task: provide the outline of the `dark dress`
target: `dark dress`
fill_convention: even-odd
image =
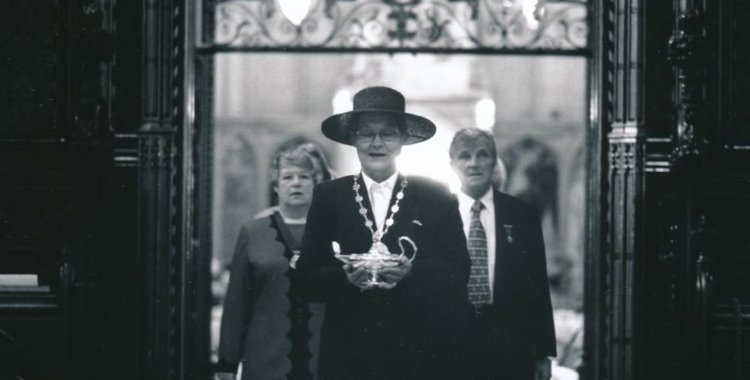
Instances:
[[[318,353],[320,328],[324,314],[324,305],[308,303],[300,297],[298,289],[293,284],[296,270],[290,268],[290,260],[293,256],[292,250],[299,247],[290,247],[286,244],[283,231],[292,236],[289,240],[299,240],[305,225],[285,225],[277,212],[272,216],[254,220],[242,227],[237,242],[231,269],[231,275],[223,309],[219,353],[220,361],[218,371],[236,371],[238,362],[242,362],[242,380],[286,379],[315,379],[317,374]]]
[[[468,302],[466,291],[469,271],[469,258],[456,198],[442,185],[424,178],[410,176],[394,223],[383,239],[391,252],[401,252],[396,240],[401,236],[408,236],[417,244],[418,252],[410,274],[392,290],[376,289],[362,291],[348,282],[341,263],[334,256],[330,242],[339,242],[343,254],[367,252],[372,243],[372,236],[359,212],[352,188],[354,177],[348,176],[319,184],[315,187],[304,239],[302,255],[297,265],[305,293],[311,300],[326,302],[326,315],[322,332],[320,373],[323,380],[455,378],[449,371],[456,369],[451,362],[455,339],[461,332]],[[374,220],[368,198],[365,194],[363,204],[368,210],[370,220]],[[392,205],[401,186],[400,176],[391,199]],[[364,183],[360,177],[360,191],[364,192]]]

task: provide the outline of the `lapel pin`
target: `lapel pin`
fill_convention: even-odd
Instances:
[[[514,239],[513,238],[513,225],[505,224],[504,223],[503,227],[505,231],[507,243],[512,244]]]
[[[422,223],[418,220],[412,220],[412,224],[413,223],[421,227],[422,225]]]
[[[294,269],[296,269],[296,265],[298,260],[299,260],[300,255],[300,251],[298,250],[294,250],[293,253],[293,255],[289,263],[289,266]]]

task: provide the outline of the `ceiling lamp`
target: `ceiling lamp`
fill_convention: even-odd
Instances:
[[[481,129],[491,131],[495,124],[495,119],[496,105],[493,99],[487,98],[483,98],[475,103],[475,122],[477,127]]]
[[[284,15],[290,22],[296,26],[299,26],[306,17],[311,7],[313,0],[278,0],[279,7]]]
[[[353,95],[348,89],[343,88],[336,91],[332,100],[333,114],[337,114],[347,112],[352,110],[353,106]]]

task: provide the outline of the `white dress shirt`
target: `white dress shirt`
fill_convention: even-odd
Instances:
[[[495,208],[492,187],[479,200],[485,206],[480,213],[480,221],[485,231],[487,242],[487,253],[488,275],[490,290],[490,298],[493,299],[495,274],[496,249]],[[459,209],[463,224],[464,232],[468,240],[472,214],[471,209],[476,200],[459,190],[457,197],[459,205]]]
[[[377,183],[363,172],[362,175],[365,185],[368,190],[368,194],[375,220],[374,221],[378,231],[382,233],[390,201],[398,176],[398,172],[394,172],[394,174],[384,181]]]

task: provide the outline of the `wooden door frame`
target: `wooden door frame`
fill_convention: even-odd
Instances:
[[[175,130],[177,156],[181,157],[179,162],[180,180],[171,184],[179,195],[179,209],[183,210],[182,218],[171,218],[173,230],[180,231],[179,260],[171,262],[169,273],[179,273],[180,282],[176,283],[179,296],[160,306],[162,318],[177,314],[172,324],[178,332],[160,346],[175,355],[173,361],[157,372],[170,373],[181,379],[186,378],[205,379],[209,374],[209,306],[211,301],[210,288],[211,231],[213,138],[212,121],[213,76],[213,52],[197,51],[197,41],[205,37],[189,31],[205,30],[211,25],[196,25],[196,12],[207,12],[212,0],[196,4],[186,1],[173,3],[173,13],[181,15],[181,40],[172,47],[181,52],[179,62],[173,62],[171,67],[184,73],[180,83],[182,116]],[[606,115],[613,102],[608,95],[612,84],[607,80],[614,64],[606,59],[611,47],[605,36],[614,27],[613,23],[603,24],[601,20],[609,20],[611,9],[594,0],[589,8],[590,23],[587,74],[588,87],[587,186],[586,234],[584,311],[585,315],[585,360],[584,377],[591,379],[603,378],[600,372],[608,355],[607,339],[602,339],[606,314],[605,281],[607,274],[604,268],[606,246],[608,194],[607,189],[609,167],[608,140],[610,125]],[[158,25],[163,19],[145,17]],[[154,182],[146,181],[141,187],[154,187]],[[203,22],[212,23],[212,18],[202,17]],[[176,289],[165,284],[166,289]],[[162,92],[161,97],[170,96]]]

